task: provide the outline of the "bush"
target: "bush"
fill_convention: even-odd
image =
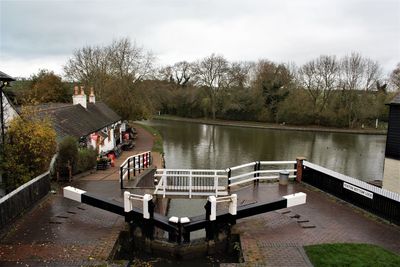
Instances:
[[[78,153],[78,160],[76,168],[76,172],[79,173],[92,169],[93,169],[96,164],[97,154],[97,153],[94,149],[90,148],[88,149],[84,148],[86,149],[80,149]]]
[[[78,145],[77,141],[74,137],[70,136],[67,136],[60,142],[57,162],[57,166],[61,173],[65,173],[65,171],[67,171],[68,166],[71,166],[73,170],[77,167],[76,166],[78,159]]]
[[[27,110],[23,110],[21,116],[12,120],[6,134],[6,144],[4,147],[4,153],[5,157],[1,160],[0,165],[3,172],[6,192],[9,192],[40,174],[48,170],[50,161],[56,150],[56,134],[49,120],[34,119],[34,114]]]

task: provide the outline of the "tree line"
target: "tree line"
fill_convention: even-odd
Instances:
[[[23,85],[25,94],[15,95],[16,101],[59,102],[70,101],[71,88],[73,83],[95,88],[97,98],[105,102],[125,119],[143,119],[159,113],[195,118],[202,117],[215,119],[246,120],[266,122],[343,127],[356,127],[373,125],[376,119],[385,120],[387,116],[387,109],[385,105],[400,87],[400,62],[387,78],[378,63],[355,52],[340,58],[333,55],[322,55],[301,65],[277,63],[268,60],[232,62],[226,59],[223,55],[213,54],[193,62],[181,61],[169,66],[157,67],[155,56],[125,37],[105,46],[87,46],[76,50],[64,67],[65,78],[70,82],[62,82],[60,77],[51,72],[41,72]]]

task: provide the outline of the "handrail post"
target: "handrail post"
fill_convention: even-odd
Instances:
[[[303,161],[307,159],[304,157],[297,157],[296,160],[295,168],[296,170],[296,181],[300,183],[302,181],[303,175]]]
[[[128,180],[130,180],[130,170],[131,172],[130,167],[130,161],[128,158],[127,166],[128,170],[127,168],[128,174]]]
[[[208,222],[205,228],[206,232],[206,240],[209,241],[214,239],[214,222],[216,219],[216,212],[215,214],[216,208],[216,200],[215,196],[209,196],[208,200],[204,207],[206,211],[206,221]],[[213,210],[213,209],[215,209],[214,213]]]
[[[145,194],[143,197],[143,217],[145,221],[144,226],[144,232],[145,236],[151,240],[155,239],[154,238],[154,220],[153,222],[154,214],[154,206],[155,206],[152,200],[153,196],[149,194]]]
[[[134,176],[136,176],[136,156],[134,156],[133,159],[133,168]]]
[[[231,169],[229,168],[226,169],[228,180],[228,186],[227,190],[228,188],[228,193],[230,193],[230,188],[231,180],[230,182],[231,174]]]
[[[215,171],[214,173],[214,179],[215,193],[215,197],[218,197],[218,177]]]
[[[192,196],[192,187],[193,183],[192,178],[192,170],[190,170],[189,177],[189,198],[193,197]]]
[[[166,187],[167,181],[166,172],[164,169],[162,178],[163,182],[162,180],[163,186],[163,198],[165,198],[166,194]]]
[[[123,168],[121,165],[120,170],[120,189],[122,190],[124,188],[123,185],[123,174],[124,176],[123,172]]]

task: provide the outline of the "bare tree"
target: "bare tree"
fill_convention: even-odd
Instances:
[[[317,115],[325,109],[330,97],[332,91],[336,89],[338,85],[339,79],[339,64],[335,56],[320,56],[318,59],[310,61],[304,65],[299,69],[297,78],[299,83],[303,88],[307,90],[311,98],[314,109],[314,113]]]
[[[229,87],[234,87],[241,88],[248,87],[250,84],[250,75],[251,71],[254,67],[255,64],[252,62],[248,62],[243,61],[239,62],[232,62],[229,67],[228,70],[228,83]]]
[[[154,57],[150,52],[145,52],[143,48],[136,45],[136,43],[132,44],[128,38],[124,38],[113,42],[110,46],[106,48],[107,54],[107,59],[109,60],[110,66],[111,74],[116,76],[120,78],[126,78],[130,80],[130,82],[134,83],[152,74],[153,74],[153,67]]]
[[[211,104],[211,110],[213,119],[217,118],[216,117],[217,105],[217,97],[220,90],[224,88],[229,84],[228,73],[229,67],[228,62],[223,56],[213,54],[197,62],[194,66],[194,71],[196,75],[197,85],[206,87],[210,98]]]
[[[400,63],[398,63],[396,67],[392,72],[390,76],[390,82],[396,90],[400,90]]]

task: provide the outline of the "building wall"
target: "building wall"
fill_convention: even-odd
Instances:
[[[114,130],[114,129],[112,126],[110,130],[109,129],[109,134],[107,138],[105,138],[104,142],[100,147],[100,153],[103,152],[107,152],[113,149],[114,149],[115,145]]]
[[[384,169],[383,188],[389,190],[393,192],[400,193],[400,160],[388,158],[385,158]]]
[[[390,108],[387,137],[386,144],[385,156],[391,158],[400,160],[400,105],[391,105]]]
[[[15,109],[12,106],[9,102],[7,97],[5,96],[3,92],[2,91],[3,104],[4,118],[5,126],[6,129],[12,119],[18,116],[19,116]]]

